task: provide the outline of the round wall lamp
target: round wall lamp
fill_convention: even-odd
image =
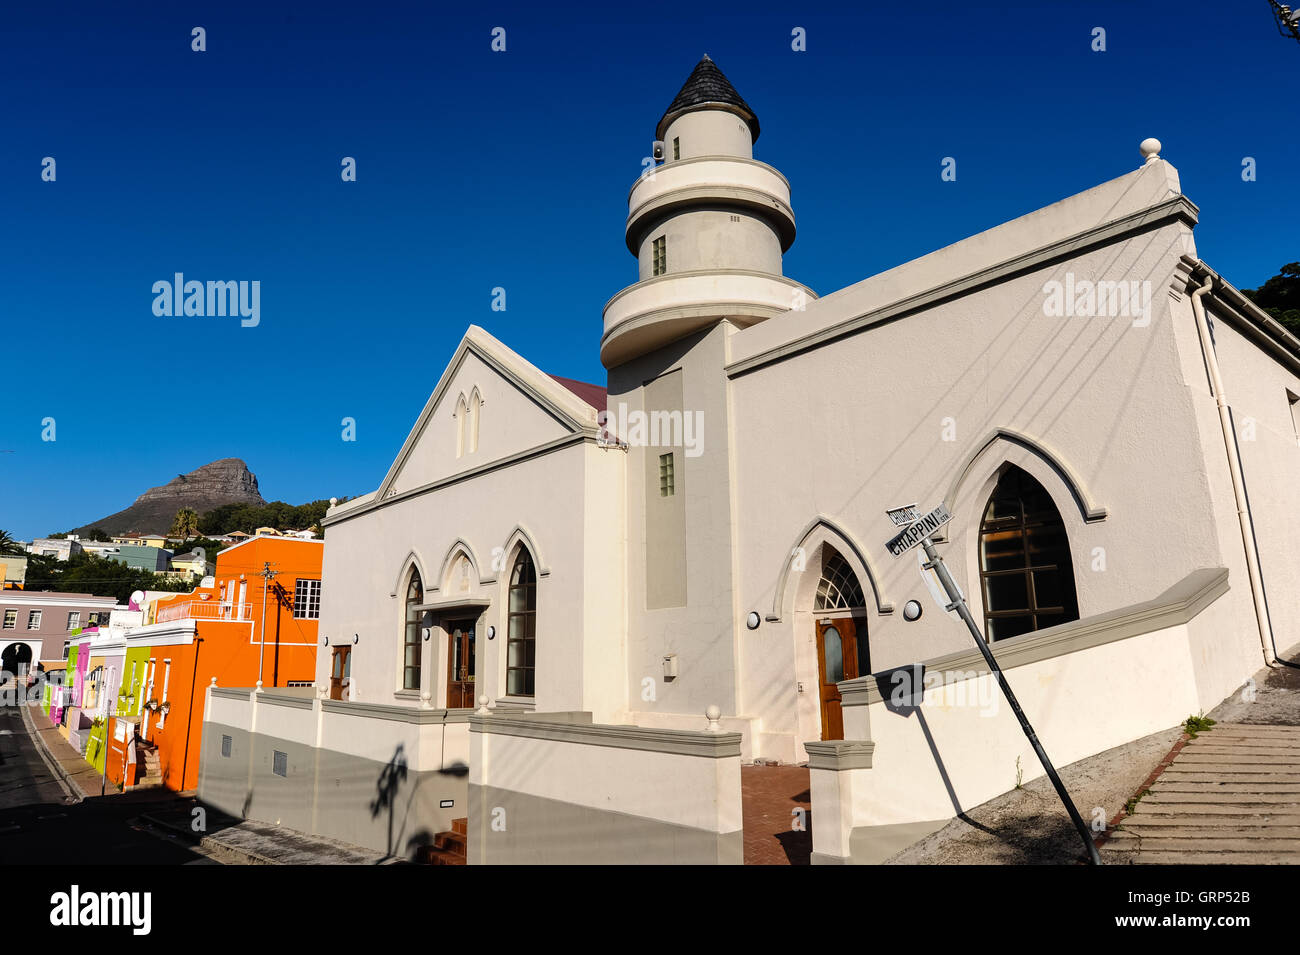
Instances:
[[[359,634],[355,633],[354,634],[354,645],[359,644]]]
[[[749,630],[755,630],[760,626],[761,618],[758,612],[751,611],[746,618],[746,625]]]
[[[423,633],[423,638],[425,642],[429,642],[431,635],[431,628],[425,627]]]
[[[322,638],[323,640],[323,646],[329,647],[329,638],[326,636]]]
[[[919,619],[922,615],[922,606],[920,602],[913,599],[906,602],[903,608],[903,615],[904,619],[910,622]]]
[[[489,640],[493,640],[496,634],[496,630],[495,626],[490,625],[487,629],[487,636]]]

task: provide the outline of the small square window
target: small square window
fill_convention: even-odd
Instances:
[[[656,276],[666,274],[666,238],[662,236],[653,240],[653,275]]]
[[[41,610],[31,610],[29,614],[27,625],[27,630],[39,630],[40,628],[43,614]]]
[[[659,456],[659,491],[661,497],[673,496],[675,492],[674,469],[674,453],[667,453]]]
[[[232,737],[228,735],[222,735],[220,751],[222,757],[230,757],[232,753],[233,741]]]
[[[80,612],[75,611],[68,613],[67,630],[71,631],[80,627]]]
[[[280,751],[273,751],[273,774],[287,778],[287,754]]]
[[[8,630],[16,629],[17,609],[6,609],[4,612],[3,625],[3,629]]]

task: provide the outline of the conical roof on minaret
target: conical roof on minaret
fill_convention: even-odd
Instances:
[[[709,56],[705,54],[665,112],[656,129],[656,137],[662,139],[668,125],[683,114],[700,109],[722,109],[739,115],[749,126],[753,141],[758,138],[760,130],[758,119],[752,110]]]

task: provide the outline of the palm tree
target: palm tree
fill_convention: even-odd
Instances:
[[[0,530],[0,556],[7,555],[21,555],[25,553],[24,548],[16,541],[5,530]]]
[[[188,541],[191,537],[196,535],[198,530],[199,516],[194,509],[187,507],[180,509],[176,514],[169,533],[173,536],[182,538],[182,543]]]

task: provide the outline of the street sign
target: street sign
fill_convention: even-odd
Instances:
[[[887,542],[886,547],[895,558],[921,543],[941,527],[950,521],[952,517],[945,505],[941,504],[919,519],[900,534]]]
[[[913,504],[887,509],[887,514],[896,526],[904,527],[909,526],[914,523],[919,519],[918,505],[914,503]]]

